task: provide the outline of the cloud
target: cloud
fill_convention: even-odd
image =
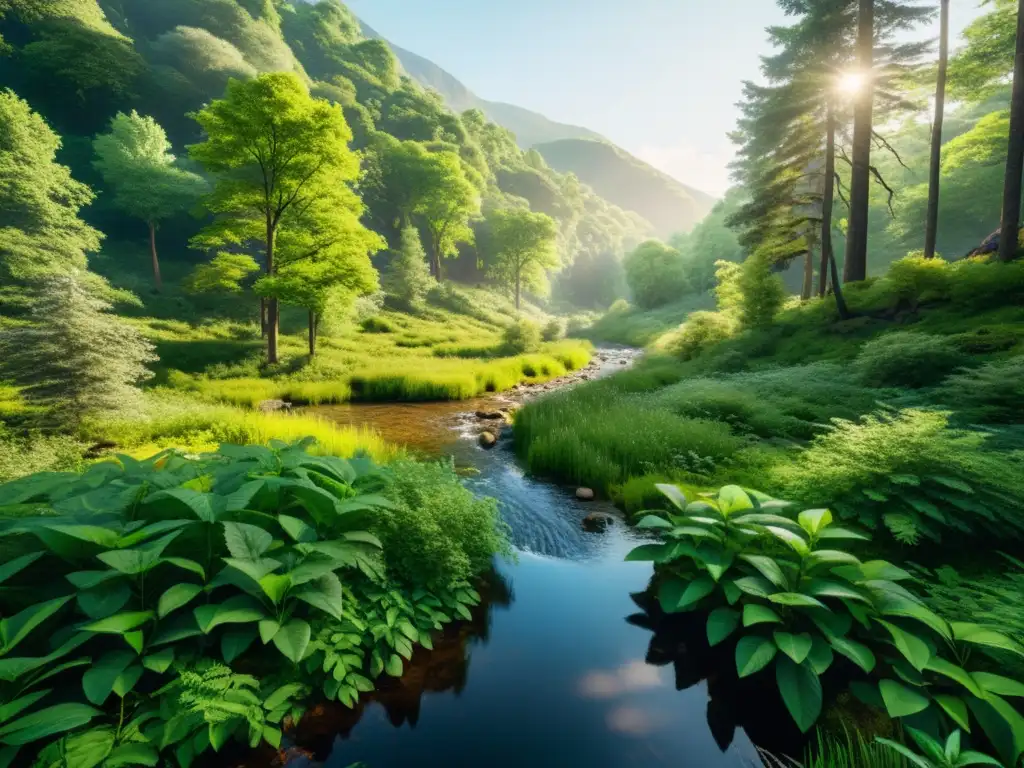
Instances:
[[[730,186],[728,166],[734,156],[734,151],[730,143],[719,142],[709,148],[698,148],[686,143],[680,143],[673,145],[644,145],[633,151],[636,156],[687,185],[714,195],[722,195]]]
[[[612,671],[595,670],[584,675],[579,684],[579,692],[583,697],[595,699],[608,699],[627,693],[663,686],[665,682],[662,678],[661,670],[640,660],[633,660]]]

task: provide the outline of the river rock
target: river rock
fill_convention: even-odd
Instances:
[[[497,436],[491,432],[485,430],[479,437],[479,444],[486,449],[491,449],[497,444]]]
[[[576,489],[575,495],[578,500],[585,501],[592,501],[595,497],[595,493],[591,488],[581,487]]]
[[[503,412],[497,410],[489,411],[478,410],[474,413],[478,419],[487,420],[503,420],[506,418]]]
[[[257,410],[265,413],[292,409],[292,403],[277,399],[268,399],[260,402],[257,406]]]
[[[614,518],[610,515],[605,513],[599,513],[595,512],[588,515],[582,520],[582,526],[585,531],[599,533],[606,531],[614,522]]]

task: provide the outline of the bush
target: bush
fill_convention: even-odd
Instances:
[[[564,322],[561,319],[553,318],[544,325],[541,334],[542,340],[546,342],[552,342],[562,339],[565,335],[566,330]]]
[[[429,588],[448,588],[488,568],[495,553],[508,554],[510,549],[495,499],[477,497],[462,485],[452,463],[420,463],[400,460],[392,465],[385,493],[397,502],[396,508],[382,511],[374,527],[385,548],[388,574],[401,583]]]
[[[401,235],[401,244],[399,250],[393,254],[392,259],[384,273],[382,283],[385,293],[393,299],[398,306],[408,309],[415,309],[422,304],[434,282],[430,274],[425,255],[418,232],[414,226],[403,228]]]
[[[937,393],[940,400],[956,410],[959,415],[972,422],[1024,424],[1024,355],[1008,360],[989,363],[975,370],[963,371],[947,378]]]
[[[371,333],[391,333],[395,330],[392,323],[384,317],[376,316],[372,316],[366,318],[361,321],[360,326],[364,332]]]
[[[71,472],[80,471],[84,466],[83,453],[87,446],[70,436],[60,435],[33,435],[25,437],[17,437],[8,434],[0,422],[0,483],[37,472]]]
[[[897,298],[907,301],[914,307],[922,301],[942,300],[948,298],[954,276],[947,262],[938,257],[927,259],[917,253],[913,253],[891,263],[884,278],[892,287]]]
[[[935,385],[955,370],[965,365],[969,359],[959,351],[950,339],[913,331],[895,331],[864,343],[854,365],[862,380],[869,386],[882,387],[902,387],[917,388]]]
[[[541,328],[531,320],[522,319],[506,327],[503,336],[503,351],[507,354],[512,355],[535,351],[539,348],[541,341]]]
[[[1020,305],[1024,299],[1024,259],[1005,263],[981,257],[975,257],[957,262],[953,270],[954,274],[950,288],[950,298],[954,305],[972,309],[986,310],[1001,306]]]
[[[726,313],[718,312],[698,311],[691,314],[678,330],[663,342],[664,349],[683,360],[689,360],[699,355],[707,349],[731,337],[735,332],[735,323]]]
[[[642,244],[626,256],[623,262],[627,282],[637,305],[648,309],[657,307],[677,300],[688,288],[688,282],[685,274],[683,258],[680,252],[659,241],[651,240]]]
[[[755,254],[743,263],[736,284],[742,298],[739,315],[741,324],[747,328],[762,328],[770,325],[786,300],[786,290],[780,276],[774,272],[767,259]]]
[[[776,467],[774,484],[785,496],[805,504],[828,506],[842,516],[873,528],[884,524],[901,543],[916,543],[924,536],[939,542],[943,536],[987,533],[1004,539],[1024,536],[1024,497],[1016,480],[1024,470],[1024,456],[985,451],[986,434],[948,428],[948,413],[908,409],[896,413],[880,412],[855,421],[834,419],[832,429],[817,437],[796,461]]]
[[[626,299],[620,298],[613,302],[608,311],[611,314],[622,314],[630,311],[631,307],[629,303]]]

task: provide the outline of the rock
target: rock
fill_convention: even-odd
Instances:
[[[587,501],[592,501],[595,497],[595,493],[591,488],[581,487],[576,489],[575,495],[578,500]]]
[[[628,364],[628,361],[624,359],[618,361],[618,364],[623,366]]]
[[[504,420],[506,417],[504,413],[498,410],[492,411],[485,411],[479,410],[474,413],[478,419],[487,420]]]
[[[591,513],[584,518],[582,522],[582,526],[585,531],[599,533],[606,531],[614,522],[614,518],[610,515],[605,513]]]
[[[257,410],[267,413],[283,410],[291,410],[292,406],[292,403],[277,399],[269,399],[260,402],[257,406]]]
[[[483,432],[479,437],[479,444],[486,449],[491,449],[497,444],[497,436],[491,432]]]

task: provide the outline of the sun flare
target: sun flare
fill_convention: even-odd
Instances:
[[[847,72],[840,75],[837,85],[838,90],[843,93],[850,94],[855,94],[861,90],[865,82],[864,74],[860,72]]]

